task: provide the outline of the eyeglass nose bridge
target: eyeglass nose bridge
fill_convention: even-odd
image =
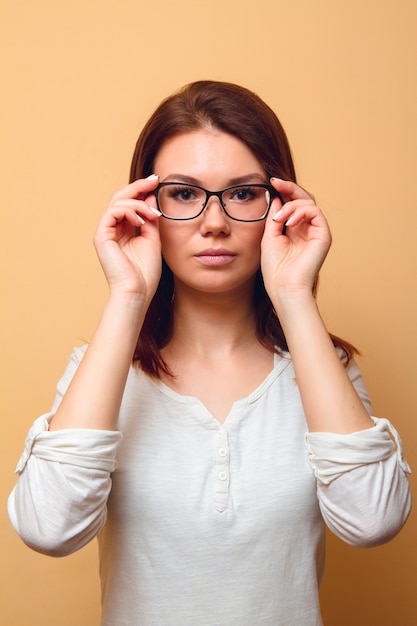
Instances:
[[[223,194],[225,190],[218,191],[214,191],[204,190],[206,195],[206,197],[202,207],[202,212],[205,212],[207,208],[210,198],[213,196],[217,197],[219,201],[219,203],[222,209],[226,214],[227,216],[227,213],[225,205],[223,201]]]

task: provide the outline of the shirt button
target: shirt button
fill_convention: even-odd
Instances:
[[[220,480],[225,481],[227,479],[228,475],[228,473],[224,471],[220,471],[222,472],[219,472],[218,477]]]
[[[224,448],[219,448],[218,451],[218,455],[222,457],[225,457],[227,453],[227,450]]]

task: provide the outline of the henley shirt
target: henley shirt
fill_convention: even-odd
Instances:
[[[309,433],[290,357],[275,355],[273,370],[253,393],[235,403],[224,423],[220,424],[197,398],[178,394],[164,384],[132,366],[128,377],[116,432],[82,429],[48,431],[48,423],[55,412],[84,353],[85,347],[76,349],[58,388],[52,412],[37,419],[30,431],[17,470],[19,478],[9,500],[9,513],[13,526],[30,548],[59,557],[76,551],[98,535],[103,609],[102,626],[321,626],[318,587],[323,573],[325,549],[325,524],[344,541],[361,548],[386,542],[400,530],[410,512],[411,500],[406,474],[410,471],[403,457],[401,440],[388,420],[373,418],[374,427],[353,434]],[[371,412],[368,395],[356,363],[352,360],[346,369],[365,406]]]

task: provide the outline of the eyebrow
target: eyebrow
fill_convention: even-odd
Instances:
[[[265,176],[257,172],[251,173],[229,179],[227,186],[239,185],[240,184],[254,183],[258,182],[262,184],[267,184],[267,181],[265,181]],[[160,182],[166,182],[170,181],[177,182],[182,182],[191,184],[199,186],[202,186],[202,181],[192,176],[182,174],[178,173],[171,173]]]

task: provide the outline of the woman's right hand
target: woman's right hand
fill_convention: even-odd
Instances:
[[[155,208],[156,201],[153,193],[158,183],[158,177],[154,176],[133,182],[115,194],[99,223],[94,238],[95,247],[110,288],[110,296],[105,306],[97,328],[50,425],[50,431],[65,428],[85,428],[112,430],[116,428],[122,399],[128,374],[141,325],[160,278],[161,272],[161,247],[158,225],[159,214]]]
[[[145,179],[140,179],[130,184],[114,194],[107,209],[99,223],[94,238],[94,244],[109,286],[111,294],[133,295],[142,296],[148,305],[156,290],[161,274],[161,248],[158,225],[159,213],[154,205],[155,199],[144,200],[158,186],[158,176],[151,176]]]

